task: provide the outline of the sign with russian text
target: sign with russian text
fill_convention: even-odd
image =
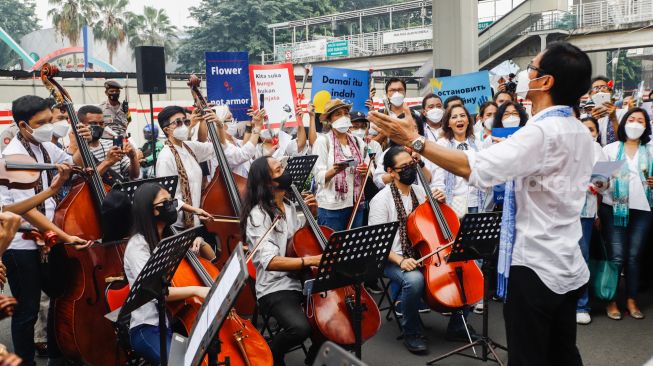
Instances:
[[[255,109],[265,108],[271,127],[279,127],[281,122],[285,122],[285,127],[292,127],[296,125],[296,115],[295,106],[297,102],[297,94],[293,69],[293,64],[276,64],[272,65],[249,65],[251,95],[253,96],[253,105]]]
[[[327,42],[326,57],[332,57],[349,56],[349,47],[348,40],[341,40],[339,41]]]
[[[369,97],[369,71],[364,71],[347,69],[324,67],[313,67],[312,90],[313,102],[318,113],[323,113],[324,104],[329,100],[334,99],[342,99],[345,103],[353,105],[352,110],[361,111],[366,112],[365,102]]]
[[[466,107],[471,114],[477,114],[480,106],[492,98],[490,83],[489,72],[486,70],[477,72],[447,77],[437,78],[431,79],[431,84],[433,87],[433,92],[444,100],[451,96],[458,96],[462,98]]]
[[[382,36],[383,44],[389,44],[405,42],[411,41],[432,40],[432,27],[424,27],[384,32]]]
[[[247,52],[205,52],[206,63],[207,97],[209,103],[213,103],[217,105],[227,105],[236,121],[248,120],[247,111],[251,104],[251,98],[249,88],[249,64]]]

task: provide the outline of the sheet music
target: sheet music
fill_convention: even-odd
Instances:
[[[607,179],[611,178],[614,173],[624,164],[626,160],[618,160],[616,161],[600,161],[596,163],[593,169],[592,174],[593,178],[598,176],[603,177]]]

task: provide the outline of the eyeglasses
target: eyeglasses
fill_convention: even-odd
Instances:
[[[160,202],[154,205],[155,208],[162,208],[167,209],[171,207],[175,207],[175,209],[178,205],[178,199],[169,199]]]
[[[607,85],[599,85],[597,86],[593,86],[591,90],[596,92],[605,91],[609,91],[610,89],[611,88]]]
[[[539,77],[540,76],[549,75],[547,72],[540,68],[533,66],[532,63],[529,63],[526,70],[529,72],[532,70],[537,72]]]
[[[413,162],[406,164],[403,165],[399,167],[393,167],[392,169],[398,172],[400,172],[405,169],[407,168],[411,168],[415,167],[416,163],[416,162],[413,161]]]
[[[178,127],[182,126],[182,124],[186,126],[190,126],[191,121],[189,120],[191,119],[179,118],[178,119],[171,121],[170,124],[175,124],[177,128]]]

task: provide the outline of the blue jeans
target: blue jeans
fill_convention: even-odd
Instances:
[[[160,336],[159,327],[157,326],[146,324],[142,324],[129,330],[129,333],[131,345],[135,352],[151,364],[156,365],[160,365]],[[171,329],[168,328],[167,341],[167,349],[170,350],[171,338],[172,334]]]
[[[421,335],[421,326],[418,309],[424,294],[424,278],[420,270],[415,270],[407,272],[403,272],[396,264],[388,262],[384,270],[385,276],[395,283],[400,284],[401,290],[398,300],[402,303],[403,316],[401,323],[404,335]]]
[[[318,208],[318,215],[317,220],[319,225],[325,226],[337,231],[341,231],[345,230],[354,207],[342,208],[344,209],[332,210]],[[355,228],[362,226],[363,220],[363,213],[366,209],[366,203],[361,203],[356,213],[352,227]]]
[[[644,245],[647,240],[648,233],[651,220],[651,212],[639,210],[629,209],[628,227],[620,227],[614,225],[613,207],[605,204],[601,204],[599,210],[607,250],[610,260],[618,264],[620,269],[625,271],[626,293],[628,298],[635,299],[636,297],[639,284],[640,268],[640,259]]]
[[[595,219],[593,218],[581,218],[582,237],[579,241],[579,245],[584,259],[587,264],[589,261],[589,256],[592,231]],[[588,306],[589,298],[588,289],[586,288],[580,295],[577,304],[577,312],[590,313],[590,307]]]

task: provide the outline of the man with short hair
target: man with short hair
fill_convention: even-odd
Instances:
[[[508,101],[510,101],[514,102],[515,100],[514,96],[512,93],[505,91],[498,91],[493,97],[494,102],[496,103],[499,108],[502,104],[503,104]]]
[[[123,87],[116,80],[107,80],[104,84],[107,100],[99,105],[102,111],[105,126],[110,127],[114,132],[120,136],[126,136],[126,129],[131,121],[131,117],[127,100],[124,100],[121,104],[119,101],[120,94]]]
[[[591,110],[591,115],[599,121],[599,133],[601,137],[600,143],[604,146],[613,142],[617,141],[617,131],[620,120],[627,111],[626,109],[619,109],[613,104],[612,97],[613,90],[610,85],[610,79],[600,75],[593,78],[591,82],[591,87],[589,91],[589,96],[594,101],[595,107]],[[609,101],[601,101],[597,95],[600,93],[609,93]]]

